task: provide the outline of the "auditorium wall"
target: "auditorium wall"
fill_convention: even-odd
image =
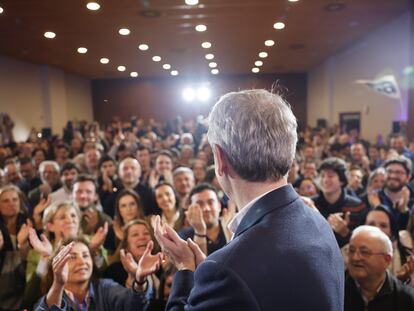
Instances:
[[[61,134],[62,129],[68,120],[86,120],[90,121],[93,120],[90,80],[73,74],[67,73],[60,69],[44,65],[38,65],[14,59],[8,57],[0,56],[0,112],[8,112],[15,123],[14,134],[17,141],[21,141],[26,139],[32,127],[38,130],[44,127],[51,127],[54,134]]]
[[[361,135],[375,143],[377,135],[386,136],[392,131],[392,121],[407,121],[408,109],[408,77],[403,71],[410,63],[410,48],[410,14],[406,13],[366,36],[350,46],[311,69],[308,73],[308,109],[307,120],[310,125],[316,125],[317,119],[322,118],[327,119],[329,124],[339,124],[339,114],[349,112],[361,112]],[[359,79],[374,80],[390,73],[396,77],[401,93],[401,100],[394,99],[375,92],[362,85],[355,84],[354,81]]]
[[[284,87],[280,89],[290,103],[298,119],[302,124],[306,122],[307,78],[306,73],[291,73],[289,74],[273,74],[233,76],[224,76],[201,78],[189,77],[185,78],[179,77],[153,78],[143,79],[139,78],[123,79],[104,79],[92,81],[92,87],[94,114],[95,119],[103,123],[108,123],[113,116],[120,116],[124,121],[134,115],[145,119],[152,118],[167,120],[179,115],[185,119],[192,118],[200,114],[207,115],[211,107],[220,96],[228,92],[251,88],[262,88],[271,89],[275,82]],[[203,82],[207,83],[212,92],[211,100],[204,102],[185,102],[182,98],[182,90],[188,86],[199,87]]]

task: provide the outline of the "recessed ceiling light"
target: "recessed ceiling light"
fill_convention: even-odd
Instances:
[[[158,62],[161,61],[161,57],[159,56],[153,56],[152,59],[154,62]]]
[[[211,47],[213,45],[211,43],[206,41],[207,42],[203,42],[201,45],[203,49],[204,48],[207,49]]]
[[[209,65],[210,68],[214,68],[217,67],[217,63],[213,62],[210,62]]]
[[[126,28],[121,28],[120,30],[119,28],[119,33],[120,35],[124,35],[125,36],[130,34],[130,30]]]
[[[109,63],[109,59],[107,58],[101,58],[100,61],[100,63],[104,64],[108,64]]]
[[[259,67],[263,65],[263,62],[259,60],[258,60],[256,61],[255,62],[255,66]]]
[[[100,9],[100,5],[96,2],[88,2],[86,6],[89,10],[95,11]]]
[[[254,68],[253,67],[251,71],[254,73],[256,73],[260,72],[260,69],[255,67]]]
[[[1,6],[0,8],[0,13],[1,15],[4,11],[4,10]]]
[[[44,37],[49,38],[47,39],[52,39],[56,37],[56,34],[54,32],[48,31],[44,33]]]
[[[209,60],[214,59],[214,55],[212,54],[206,54],[205,57],[208,61]]]
[[[171,65],[166,63],[167,64],[163,64],[163,69],[167,70],[171,69]]]
[[[272,46],[276,43],[272,40],[266,40],[264,44],[267,46]]]
[[[150,49],[148,48],[150,47],[146,44],[140,44],[138,48],[143,51]]]
[[[176,76],[180,73],[176,70],[173,70],[169,73],[173,76]]]
[[[298,2],[300,0],[287,0],[290,2]]]
[[[258,54],[260,58],[266,58],[268,55],[268,53],[266,52],[261,52]]]
[[[131,72],[130,75],[132,77],[138,77],[138,73],[136,72]]]
[[[215,68],[211,70],[211,72],[213,75],[217,75],[219,72],[220,71],[216,68]]]
[[[126,69],[126,67],[122,65],[121,65],[117,67],[117,70],[121,72],[125,71]]]
[[[78,53],[83,54],[87,53],[88,49],[87,51],[87,48],[83,47],[79,47],[77,50]]]
[[[276,22],[273,26],[274,28],[280,30],[285,28],[285,23],[281,22]]]
[[[199,32],[203,32],[207,30],[207,26],[202,24],[200,24],[196,26],[195,29],[195,30]]]
[[[196,5],[200,2],[197,0],[185,0],[185,3],[188,5]]]

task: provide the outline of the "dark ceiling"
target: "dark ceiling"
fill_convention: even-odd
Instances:
[[[162,64],[168,63],[182,75],[201,75],[210,74],[209,62],[204,56],[208,53],[214,53],[220,74],[249,74],[260,51],[268,51],[268,57],[262,60],[264,64],[260,69],[263,73],[305,71],[370,32],[376,29],[409,10],[409,0],[300,0],[296,2],[285,0],[200,0],[197,6],[186,5],[183,0],[96,0],[102,7],[97,11],[91,11],[86,8],[87,1],[79,0],[0,0],[0,6],[4,11],[0,16],[0,54],[40,64],[49,64],[91,78],[106,78],[127,77],[132,70],[138,72],[140,77],[168,76],[170,72],[162,68]],[[285,22],[287,28],[275,31],[273,24],[279,21]],[[56,39],[46,39],[43,35],[48,30],[56,32]],[[128,36],[118,35],[118,30],[125,27],[132,31]],[[197,32],[194,28],[198,24],[206,24],[207,32]],[[141,43],[148,43],[149,51],[140,51],[137,46]],[[274,39],[275,45],[269,48],[263,44],[266,39]],[[76,53],[79,46],[87,47],[88,51],[85,55]],[[204,41],[211,41],[211,49],[203,49],[200,44]],[[99,62],[101,57],[110,58],[109,64],[104,65]],[[162,56],[162,61],[158,63],[151,61],[154,55]],[[125,72],[116,71],[119,65],[127,66]]]

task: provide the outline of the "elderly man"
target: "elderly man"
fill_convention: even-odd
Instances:
[[[203,260],[202,252],[192,240],[183,241],[169,226],[160,224],[160,216],[155,217],[155,234],[164,252],[178,268],[166,310],[236,310],[240,311],[301,310],[343,310],[343,261],[331,229],[319,213],[307,207],[287,181],[287,174],[295,154],[297,138],[297,122],[290,108],[281,97],[264,90],[247,90],[225,95],[220,99],[211,112],[208,136],[213,151],[217,178],[223,189],[241,210],[228,225],[234,236],[232,241]]]
[[[179,167],[173,171],[173,185],[179,196],[182,208],[186,210],[188,201],[188,196],[195,184],[195,179],[193,171],[187,167]]]
[[[386,234],[376,227],[363,225],[354,230],[350,242],[348,253],[348,275],[346,279],[345,288],[345,311],[360,311],[371,310],[382,311],[397,310],[401,311],[406,310],[414,310],[414,289],[405,285],[386,271],[391,262],[393,254],[393,250],[391,241]]]

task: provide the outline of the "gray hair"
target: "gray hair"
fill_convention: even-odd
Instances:
[[[386,172],[384,168],[382,167],[378,167],[378,168],[371,172],[369,176],[367,184],[369,185],[367,186],[371,185],[373,180],[376,176],[381,175],[386,176]]]
[[[47,161],[42,161],[39,166],[39,172],[42,177],[44,171],[46,166],[49,165],[53,166],[53,167],[56,171],[58,173],[60,172],[60,168],[58,163],[55,161],[45,160]]]
[[[281,96],[262,89],[255,89],[229,93],[221,97],[212,110],[209,117],[209,127],[207,135],[209,142],[212,146],[215,144],[221,147],[226,155],[230,164],[240,177],[250,182],[271,180],[275,182],[287,174],[295,155],[297,139],[297,124],[296,119],[288,103],[283,100]]]
[[[194,177],[194,173],[190,168],[186,167],[182,167],[184,166],[176,168],[173,172],[173,178],[180,174],[185,173],[189,174]]]
[[[358,227],[353,231],[350,241],[351,240],[356,236],[362,233],[366,233],[378,239],[383,245],[384,252],[390,255],[391,256],[393,256],[393,250],[392,243],[389,237],[382,231],[378,228],[374,226],[366,225],[362,225]]]

